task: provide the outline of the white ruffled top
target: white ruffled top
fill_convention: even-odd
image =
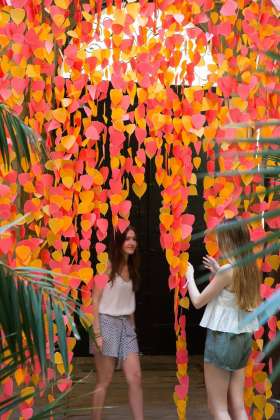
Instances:
[[[241,323],[248,314],[249,313],[239,308],[237,303],[235,294],[224,288],[216,297],[207,304],[204,314],[200,323],[200,326],[213,330],[218,331],[238,334],[246,332],[252,333],[254,331],[258,330],[259,324],[257,319],[254,320],[241,327]]]
[[[133,314],[135,311],[135,294],[133,290],[133,284],[131,280],[125,281],[120,275],[116,275],[113,282],[108,281],[103,291],[99,306],[99,313],[105,314],[113,316],[124,316]]]

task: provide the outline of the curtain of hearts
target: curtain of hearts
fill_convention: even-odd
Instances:
[[[85,313],[91,322],[91,290],[94,282],[104,286],[107,280],[106,271],[108,256],[104,242],[108,232],[109,213],[114,227],[123,231],[128,225],[131,204],[127,197],[131,188],[139,198],[146,192],[145,167],[148,158],[155,161],[157,182],[161,187],[162,205],[159,210],[160,240],[170,267],[169,287],[175,289],[174,308],[175,313],[177,376],[178,382],[173,393],[179,419],[185,419],[189,383],[184,308],[188,307],[184,283],[194,216],[187,213],[188,197],[196,194],[196,172],[201,162],[201,152],[206,153],[208,174],[204,180],[205,218],[208,228],[216,226],[224,216],[229,217],[238,213],[248,217],[280,206],[276,195],[266,196],[262,178],[257,171],[261,162],[256,152],[256,143],[246,139],[254,139],[258,136],[279,137],[279,128],[262,122],[280,117],[279,82],[274,73],[277,63],[265,52],[276,51],[280,38],[279,13],[271,1],[227,0],[217,3],[212,0],[166,0],[129,2],[125,7],[120,0],[103,2],[99,0],[80,1],[76,0],[0,0],[0,101],[5,103],[45,139],[50,158],[44,167],[34,160],[33,166],[20,175],[14,170],[6,171],[1,162],[0,215],[2,221],[11,221],[20,212],[29,212],[28,226],[21,228],[21,240],[11,233],[0,239],[0,248],[10,264],[45,267],[68,276],[58,278],[66,292],[77,298],[80,289]],[[267,401],[271,395],[270,385],[262,363],[253,364],[262,348],[262,330],[256,334],[255,348],[248,366],[246,381],[246,405],[253,419],[270,418],[274,409]],[[27,367],[3,383],[1,395],[9,398],[16,384],[26,393],[32,386],[46,386],[38,373],[30,377]],[[58,373],[61,377],[58,387],[62,392],[72,382],[64,376],[61,354],[57,353],[56,366],[49,369],[49,379]],[[266,257],[261,266],[266,273],[279,268],[279,254]],[[23,418],[31,418],[33,399],[22,403],[20,410]],[[215,237],[207,235],[205,240],[208,254],[217,255]],[[252,223],[252,238],[256,241],[264,236],[263,225]],[[275,286],[272,276],[265,278],[262,293],[266,298]],[[27,198],[22,209],[15,205],[19,184],[25,192]],[[203,84],[197,81],[198,68],[205,68],[210,51],[211,57]],[[92,233],[96,235],[94,247],[98,262],[95,268],[90,262]],[[269,337],[273,339],[279,326],[274,318],[269,323]],[[270,229],[279,228],[279,216],[267,222]],[[75,341],[68,326],[70,359]],[[265,150],[269,145],[258,142],[258,150]],[[109,94],[111,106],[108,110],[104,101]],[[253,170],[238,177],[237,170]],[[214,172],[220,169],[227,172],[221,176]],[[240,137],[242,142],[227,142]],[[249,128],[242,127],[249,121]],[[132,137],[135,147],[131,147]]]

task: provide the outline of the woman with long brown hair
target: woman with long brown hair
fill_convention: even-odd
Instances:
[[[96,341],[94,351],[96,370],[96,384],[93,396],[93,420],[100,420],[108,387],[111,383],[117,359],[121,361],[124,374],[127,380],[129,401],[134,420],[143,420],[143,398],[141,380],[141,371],[139,357],[139,352],[134,322],[135,302],[135,293],[139,284],[139,258],[137,238],[135,229],[130,225],[123,233],[116,231],[110,250],[110,257],[108,270],[109,280],[104,289],[95,286],[93,292],[93,329]]]
[[[260,302],[260,293],[261,275],[255,260],[252,256],[253,251],[248,227],[245,221],[234,218],[226,221],[217,229],[217,237],[219,249],[223,257],[228,260],[228,264],[221,266],[210,256],[204,257],[204,264],[215,276],[206,288],[200,293],[195,283],[193,267],[189,264],[186,283],[192,303],[197,309],[207,304],[200,326],[207,328],[204,358],[204,370],[209,409],[215,420],[248,420],[244,404],[244,370],[250,354],[252,345],[252,333],[259,328],[257,320],[245,325],[243,321],[247,314],[255,308]]]

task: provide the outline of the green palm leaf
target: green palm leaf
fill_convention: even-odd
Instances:
[[[48,363],[54,363],[54,354],[55,350],[53,344],[54,339],[53,324],[55,321],[57,327],[58,343],[66,372],[68,371],[69,365],[67,347],[66,327],[64,321],[64,316],[66,315],[68,322],[71,326],[75,336],[80,338],[73,317],[73,310],[82,317],[84,315],[73,306],[75,302],[72,297],[65,296],[62,292],[52,286],[50,275],[47,281],[40,281],[41,274],[37,272],[37,268],[33,268],[33,277],[32,281],[18,272],[14,269],[0,265],[0,285],[1,289],[0,300],[0,327],[4,334],[6,340],[0,339],[0,352],[4,347],[6,341],[7,345],[14,357],[13,363],[24,362],[26,349],[29,353],[29,356],[32,362],[35,354],[39,357],[42,373],[46,374]],[[47,338],[49,338],[50,344],[50,361],[47,357],[46,349],[47,345]],[[45,314],[47,323],[45,332],[44,318]],[[25,337],[25,349],[23,343],[23,337]],[[13,308],[13,316],[11,316],[11,308]],[[32,273],[32,268],[29,268],[29,273]],[[37,282],[33,279],[37,277]],[[55,276],[56,272],[51,274]]]
[[[46,152],[43,143],[35,133],[27,126],[23,123],[19,117],[11,112],[5,105],[0,103],[0,153],[7,169],[10,165],[10,158],[8,144],[8,136],[11,140],[13,149],[15,151],[18,170],[22,171],[22,164],[21,159],[25,158],[27,163],[30,164],[31,160],[30,150],[32,150],[40,161],[45,161],[46,157]]]

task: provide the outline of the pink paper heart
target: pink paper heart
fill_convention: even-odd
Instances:
[[[97,242],[95,246],[96,250],[97,253],[101,253],[105,251],[106,247],[105,244],[101,243],[102,242]]]
[[[224,16],[235,16],[235,12],[237,7],[237,3],[235,1],[231,0],[227,0],[221,9],[220,14]]]
[[[97,130],[94,126],[95,125],[91,125],[85,130],[85,134],[87,138],[94,140],[98,140],[99,138],[99,134]]]
[[[33,414],[33,409],[30,407],[26,408],[25,408],[21,410],[21,414],[24,419],[27,420],[31,418],[32,418]]]
[[[175,391],[180,400],[184,400],[187,394],[187,386],[185,385],[176,385],[175,387]]]
[[[194,114],[196,115],[192,115],[191,120],[192,118],[192,124],[194,128],[199,129],[203,126],[206,120],[206,117],[204,115],[200,114]]]
[[[80,183],[85,190],[89,190],[91,187],[93,183],[93,178],[89,175],[82,175],[79,180],[80,182]]]
[[[57,384],[57,386],[61,393],[62,392],[63,392],[71,386],[72,382],[70,378],[63,378],[65,379],[60,379]]]
[[[126,219],[119,218],[118,223],[118,227],[121,233],[123,233],[125,230],[129,225],[130,224],[129,220],[124,220]]]
[[[97,223],[97,227],[102,233],[106,233],[108,228],[108,221],[105,219],[101,219],[101,218],[97,220],[96,225]]]
[[[89,249],[91,242],[91,241],[86,239],[82,239],[80,242],[80,245],[83,250],[85,249]]]
[[[96,288],[103,289],[105,287],[108,281],[108,275],[103,274],[101,275],[96,275],[94,278],[94,284],[98,287]]]

